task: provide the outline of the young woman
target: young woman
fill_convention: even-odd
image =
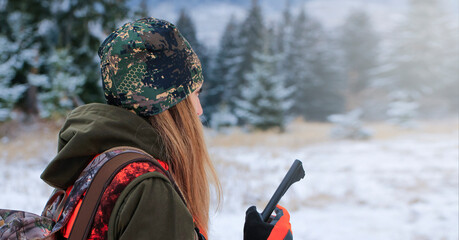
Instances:
[[[59,134],[58,154],[41,175],[42,179],[52,186],[70,191],[75,181],[86,166],[99,154],[114,147],[128,146],[144,151],[160,161],[163,166],[171,173],[183,196],[184,202],[169,180],[146,164],[133,163],[120,170],[105,191],[95,217],[88,239],[167,239],[176,240],[207,239],[209,214],[209,186],[213,185],[220,197],[221,190],[216,173],[208,155],[204,141],[202,127],[199,117],[203,112],[198,96],[203,83],[200,61],[188,43],[171,23],[153,18],[145,18],[122,26],[108,36],[99,49],[103,87],[107,104],[88,104],[75,109],[68,117]],[[285,209],[277,209],[278,217],[283,216],[282,220],[277,219],[270,224],[263,222],[253,206],[247,213],[244,231],[245,239],[291,239],[290,223]],[[68,236],[72,226],[62,229],[63,238]]]

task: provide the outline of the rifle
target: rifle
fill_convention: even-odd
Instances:
[[[276,206],[282,197],[292,184],[300,180],[305,177],[305,172],[303,168],[302,163],[300,160],[296,159],[292,165],[282,181],[273,195],[265,208],[261,214],[264,222],[267,222],[269,218],[274,210]]]

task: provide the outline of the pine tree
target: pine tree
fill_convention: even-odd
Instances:
[[[211,116],[210,127],[220,132],[224,132],[237,124],[238,119],[237,118],[230,110],[227,104],[221,103],[211,114]]]
[[[292,20],[291,5],[290,0],[287,0],[285,8],[282,15],[282,18],[278,24],[277,29],[276,37],[275,38],[274,43],[276,46],[275,52],[278,54],[283,54],[288,52],[289,44],[287,43],[291,42],[291,38],[293,30],[292,24],[293,18]],[[287,58],[286,58],[282,60],[284,61],[289,59]],[[284,67],[289,65],[286,63]]]
[[[398,27],[394,36],[392,52],[387,65],[390,91],[402,91],[411,96],[419,96],[413,101],[418,101],[421,108],[430,106],[429,112],[436,111],[436,108],[443,108],[448,102],[435,103],[432,97],[441,89],[457,87],[457,84],[452,82],[457,81],[457,72],[452,74],[454,68],[449,67],[450,63],[455,57],[451,50],[457,49],[457,32],[451,31],[449,17],[443,10],[439,1],[433,0],[411,0],[406,18]],[[457,93],[455,98],[451,95],[450,103],[457,102]]]
[[[368,88],[371,83],[374,76],[373,72],[378,65],[379,44],[378,37],[371,23],[370,18],[364,11],[353,11],[347,18],[341,29],[339,36],[339,41],[343,56],[342,64],[344,65],[344,74],[342,77],[346,78],[347,104],[348,110],[359,107],[364,101],[364,90]]]
[[[67,49],[75,64],[79,68],[80,74],[86,76],[86,81],[83,87],[84,89],[80,96],[84,102],[102,101],[102,95],[100,85],[100,74],[97,53],[100,44],[108,34],[118,27],[119,21],[129,15],[125,0],[78,0],[72,1],[50,0],[52,8],[53,19],[57,26],[57,37],[58,41],[55,47],[58,49]]]
[[[238,45],[240,43],[240,58],[239,65],[236,69],[233,80],[235,83],[236,89],[234,92],[232,107],[236,106],[235,102],[242,97],[241,94],[243,90],[250,84],[246,74],[253,72],[257,60],[254,54],[263,52],[264,41],[265,37],[265,27],[261,10],[257,0],[253,0],[251,9],[250,9],[246,18],[243,22],[240,28]]]
[[[246,74],[247,83],[247,87],[241,90],[241,98],[236,101],[237,107],[236,112],[241,119],[246,123],[252,126],[256,129],[266,130],[272,128],[278,128],[283,132],[286,122],[286,114],[292,102],[289,98],[292,91],[284,86],[283,78],[277,72],[276,65],[279,58],[274,54],[273,49],[274,44],[270,39],[274,36],[273,31],[268,31],[263,52],[254,52],[254,63],[252,72]]]
[[[12,109],[27,89],[27,86],[24,84],[14,84],[14,79],[17,73],[18,67],[22,67],[24,59],[15,54],[19,51],[19,44],[9,41],[6,36],[0,35],[0,46],[9,46],[0,48],[0,122],[8,120],[11,118]]]
[[[15,90],[11,92],[21,96],[12,97],[8,104],[8,109],[19,106],[30,115],[35,115],[39,113],[43,116],[48,115],[43,112],[43,106],[51,103],[50,98],[44,98],[45,95],[54,96],[69,94],[68,98],[76,99],[73,104],[81,104],[80,97],[86,102],[100,101],[102,97],[100,86],[99,65],[97,55],[97,49],[107,33],[112,31],[120,19],[126,16],[127,8],[124,4],[124,0],[115,1],[109,0],[81,0],[71,1],[49,0],[11,1],[0,2],[0,39],[11,47],[2,57],[0,65],[3,67],[10,66],[9,70],[4,72],[1,85]],[[70,78],[60,80],[71,87],[74,76],[85,80],[83,85],[84,91],[64,91],[65,88],[50,87],[56,84],[56,72],[68,72],[73,68]],[[70,65],[61,67],[67,70],[56,70],[56,65],[48,60],[53,58],[53,54],[62,50],[70,56],[71,62],[62,61]],[[63,103],[54,101],[54,106],[50,105],[46,108],[60,111],[61,107],[70,108]],[[3,109],[7,106],[0,100]],[[79,97],[73,94],[79,92]]]
[[[9,114],[12,109],[20,104],[25,112],[31,115],[37,114],[38,110],[36,98],[37,87],[29,83],[28,76],[30,72],[37,74],[43,73],[44,66],[43,61],[44,57],[39,52],[49,49],[41,32],[42,24],[49,13],[46,3],[43,4],[39,1],[32,1],[27,3],[20,1],[5,1],[0,11],[0,22],[1,26],[0,31],[0,39],[6,48],[2,50],[0,65],[2,69],[0,76],[3,94],[0,94],[0,107],[5,116],[0,119],[2,121],[6,120],[10,118]]]
[[[47,75],[43,75],[29,74],[28,78],[43,90],[38,95],[40,113],[40,117],[45,118],[49,117],[55,114],[64,115],[70,110],[83,103],[79,96],[83,90],[82,86],[83,86],[86,80],[84,75],[79,74],[79,68],[73,63],[73,57],[69,53],[67,49],[55,50],[47,60],[47,65],[51,68]]]
[[[207,48],[197,39],[196,28],[193,20],[183,8],[180,13],[179,19],[177,21],[176,25],[180,32],[187,40],[200,59],[202,66],[203,75],[205,79],[208,77],[209,67],[208,69],[209,60],[209,56]]]
[[[293,20],[291,11],[290,6],[290,2],[291,1],[287,0],[285,8],[281,20],[277,25],[276,31],[272,32],[271,47],[272,51],[277,58],[276,65],[276,70],[279,81],[282,81],[285,86],[291,86],[292,82],[289,78],[293,68],[292,68],[295,64],[294,59],[290,57],[291,50],[291,46],[293,34]],[[295,117],[295,115],[290,112],[286,112],[287,117]],[[293,95],[291,95],[289,99],[293,99]]]
[[[324,121],[328,115],[341,112],[343,108],[343,100],[341,91],[342,84],[336,64],[336,58],[330,49],[333,45],[320,24],[315,20],[307,15],[302,9],[300,13],[293,23],[293,27],[294,31],[289,44],[289,51],[286,57],[290,59],[291,65],[287,75],[286,80],[288,86],[294,86],[295,90],[292,96],[295,102],[292,108],[293,114],[302,116],[307,119]]]
[[[415,126],[414,120],[417,116],[419,105],[416,100],[418,96],[411,96],[412,92],[407,92],[400,90],[398,91],[394,91],[389,94],[390,103],[388,105],[387,114],[389,122],[395,124],[404,128],[411,128]]]
[[[331,137],[338,139],[344,139],[365,140],[371,138],[372,134],[373,134],[371,130],[364,127],[361,119],[363,114],[362,110],[358,108],[344,114],[334,114],[329,116],[328,120],[334,124],[334,125],[330,132]]]
[[[226,26],[220,41],[218,53],[216,54],[214,67],[212,69],[212,73],[210,79],[206,80],[205,89],[202,95],[204,99],[204,103],[205,112],[209,113],[213,113],[221,109],[225,112],[231,112],[230,104],[232,104],[232,98],[236,95],[237,87],[235,80],[235,75],[240,66],[241,60],[240,52],[241,50],[238,40],[239,26],[234,17],[232,16]]]
[[[196,52],[198,50],[194,48],[199,48],[199,45],[201,45],[198,41],[196,34],[196,28],[194,22],[185,9],[181,9],[179,17],[177,21],[176,25],[180,32],[187,40],[193,48]]]

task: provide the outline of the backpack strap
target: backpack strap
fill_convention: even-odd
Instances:
[[[61,189],[55,189],[45,206],[42,216],[46,216],[51,218],[56,223],[64,207],[65,202],[67,198],[66,193],[66,191]]]
[[[108,161],[99,169],[87,190],[81,206],[74,223],[69,238],[71,240],[77,240],[86,239],[92,226],[93,220],[95,215],[105,188],[108,186],[116,174],[124,167],[133,162],[141,162],[143,161],[152,163],[163,174],[170,180],[177,192],[184,202],[186,205],[186,203],[179,189],[169,172],[164,169],[159,162],[152,157],[138,152],[133,152],[129,151],[129,152],[122,153],[114,157]]]

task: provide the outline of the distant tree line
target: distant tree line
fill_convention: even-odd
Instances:
[[[258,2],[254,1],[245,18],[241,22],[232,17],[227,24],[220,40],[219,49],[212,54],[207,51],[198,51],[207,64],[205,88],[202,95],[207,119],[211,126],[246,125],[260,129],[276,127],[282,130],[290,119],[298,117],[314,121],[326,121],[330,115],[358,110],[365,120],[388,120],[402,124],[418,117],[441,117],[456,113],[459,108],[457,93],[459,86],[459,24],[453,16],[447,13],[439,0],[410,0],[404,19],[389,33],[383,34],[376,30],[369,15],[362,10],[353,10],[337,29],[327,29],[303,7],[294,15],[287,4],[280,22],[268,22],[264,17]],[[183,10],[177,25],[184,33],[194,32],[193,23],[179,24],[193,21]],[[196,43],[200,50],[204,45]],[[192,39],[196,41],[195,32]]]
[[[253,4],[244,20],[240,22],[233,17],[229,21],[222,35],[218,49],[213,56],[205,55],[198,51],[206,59],[213,59],[205,75],[206,81],[202,95],[207,120],[211,126],[221,126],[237,124],[264,130],[272,128],[278,128],[283,130],[288,120],[294,117],[301,116],[309,120],[323,121],[331,114],[344,111],[344,80],[340,75],[335,51],[337,46],[318,21],[312,18],[303,10],[295,18],[288,7],[284,11],[282,20],[277,23],[267,23],[257,2],[253,0]],[[192,20],[183,11],[178,22],[178,27],[184,34],[195,31],[185,30],[186,26],[193,26],[193,24],[180,24]],[[229,117],[222,119],[221,115]]]
[[[297,14],[292,14],[290,6],[286,6],[281,19],[277,22],[266,21],[259,3],[255,0],[242,21],[232,17],[225,26],[217,49],[212,49],[198,40],[196,27],[188,12],[182,10],[176,24],[201,59],[205,81],[202,97],[205,114],[205,123],[216,128],[232,125],[243,125],[255,129],[277,128],[283,130],[288,120],[298,117],[314,121],[325,121],[329,115],[361,109],[365,118],[372,119],[402,118],[434,113],[439,115],[456,111],[459,107],[456,97],[459,72],[458,24],[451,21],[436,0],[410,0],[409,8],[405,18],[390,36],[383,36],[373,28],[370,16],[363,11],[353,11],[339,28],[328,30],[303,7]],[[62,1],[56,0],[32,0],[24,1],[2,0],[0,4],[0,45],[9,47],[0,47],[0,122],[14,117],[13,110],[26,112],[28,116],[50,117],[63,114],[80,104],[102,100],[97,53],[97,48],[105,36],[126,20],[148,16],[147,2],[143,0],[136,9],[128,8],[125,0]]]

